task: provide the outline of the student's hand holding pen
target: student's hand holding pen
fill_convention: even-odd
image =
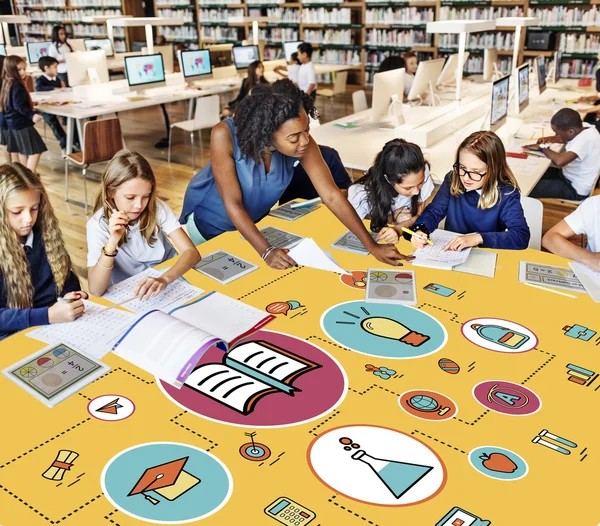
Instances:
[[[87,293],[83,291],[77,291],[75,292],[70,292],[63,297],[58,299],[57,303],[56,303],[48,309],[48,320],[50,324],[54,323],[71,322],[78,318],[83,314],[85,309],[83,299],[87,299],[89,297]]]
[[[111,215],[109,221],[109,229],[110,241],[116,246],[127,229],[129,220],[126,212],[123,212],[114,210]]]
[[[426,246],[428,244],[429,236],[425,233],[419,230],[417,230],[411,238],[411,242],[414,247],[418,249],[418,248],[422,248]]]

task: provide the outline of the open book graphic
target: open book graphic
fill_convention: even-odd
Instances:
[[[260,310],[216,292],[211,292],[194,302],[177,308],[167,313],[157,310],[150,311],[138,319],[115,345],[113,351],[119,356],[176,387],[180,388],[206,351],[216,344],[226,351],[273,320],[274,316],[266,314]]]
[[[216,363],[203,364],[195,369],[185,382],[185,386],[189,387],[220,403],[245,415],[250,414],[259,400],[264,396],[278,392],[283,392],[291,396],[299,389],[292,386],[292,382],[301,375],[321,367],[321,365],[266,341],[253,341],[240,344],[225,355],[222,364]]]

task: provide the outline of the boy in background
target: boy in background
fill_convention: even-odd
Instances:
[[[407,96],[413,83],[415,74],[417,70],[418,66],[418,58],[416,54],[412,51],[408,51],[401,54],[405,62],[405,76],[404,91],[404,95]]]
[[[312,44],[304,42],[299,45],[297,54],[301,64],[298,75],[298,87],[309,95],[314,101],[317,95],[316,91],[317,87],[316,76],[314,65],[311,60],[313,49]]]

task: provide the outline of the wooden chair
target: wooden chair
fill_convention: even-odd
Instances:
[[[353,113],[358,113],[364,111],[368,109],[368,105],[366,95],[364,90],[360,90],[353,92],[352,96],[353,104]]]
[[[346,93],[346,88],[348,75],[348,71],[342,71],[337,73],[336,73],[333,85],[333,89],[321,89],[317,90],[317,95],[324,98],[329,99],[330,103],[331,112],[332,120],[336,119],[334,113],[335,100],[338,96],[342,96]],[[346,108],[346,104],[344,104],[345,110],[346,115],[347,113]]]
[[[81,143],[83,147],[81,152],[73,153],[65,157],[65,201],[69,202],[68,195],[68,171],[70,162],[82,167],[82,171],[84,187],[84,204],[86,216],[88,212],[87,184],[86,173],[87,168],[92,164],[108,161],[114,157],[114,155],[124,148],[124,143],[120,123],[117,117],[103,120],[89,121],[84,124],[83,133],[83,138]]]

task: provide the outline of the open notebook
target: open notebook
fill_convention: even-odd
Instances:
[[[114,352],[119,356],[176,387],[180,388],[206,351],[215,345],[227,350],[269,323],[275,317],[260,310],[216,292],[212,292],[191,303],[177,308],[168,313],[157,310],[150,311],[138,319],[115,345]]]

